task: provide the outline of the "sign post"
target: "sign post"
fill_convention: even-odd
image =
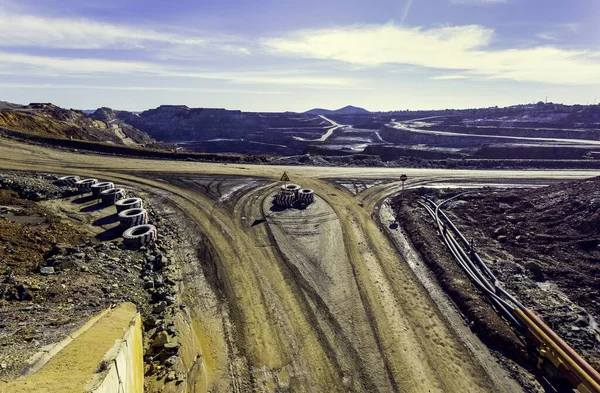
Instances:
[[[285,171],[281,177],[280,181],[283,181],[284,182],[284,186],[285,186],[288,184],[286,183],[290,181],[290,179],[286,172]]]
[[[400,179],[402,183],[402,195],[403,197],[404,190],[404,186],[405,182],[408,178],[409,177],[405,174],[402,174],[400,177]]]

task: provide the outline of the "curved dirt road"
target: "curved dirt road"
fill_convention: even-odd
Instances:
[[[147,160],[95,155],[83,155],[17,143],[0,139],[0,168],[86,175],[118,181],[164,195],[190,218],[210,244],[219,282],[229,311],[223,320],[192,311],[193,322],[188,330],[199,338],[188,345],[198,345],[204,355],[202,367],[192,367],[188,379],[188,391],[243,392],[293,391],[298,392],[428,392],[519,391],[513,380],[486,372],[455,334],[410,269],[372,219],[371,214],[378,201],[399,189],[398,183],[380,184],[356,196],[318,177],[381,177],[400,174],[402,169],[326,168],[279,167]],[[277,179],[285,169],[294,181],[318,191],[318,201],[303,211],[271,211],[270,199],[276,190],[272,181],[265,181],[247,190],[236,200],[225,203],[200,190],[186,186],[181,180],[195,174],[228,175]],[[474,171],[412,170],[423,178],[450,177],[569,178],[599,175],[595,172]]]

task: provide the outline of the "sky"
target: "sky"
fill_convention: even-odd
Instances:
[[[0,0],[0,100],[18,103],[51,102],[66,108],[93,109],[103,106],[127,110],[143,110],[165,104],[180,104],[192,107],[214,107],[252,111],[303,111],[316,107],[333,109],[353,104],[375,111],[503,106],[547,100],[568,104],[591,104],[600,101],[600,0],[305,0],[102,0]]]

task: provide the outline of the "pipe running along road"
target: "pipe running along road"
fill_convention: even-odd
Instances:
[[[484,294],[497,311],[517,330],[531,340],[538,350],[539,362],[537,367],[541,367],[545,360],[549,361],[580,393],[600,393],[600,374],[593,368],[531,310],[527,308],[501,286],[498,280],[474,249],[473,244],[468,242],[466,238],[443,211],[441,207],[445,204],[467,193],[465,192],[456,195],[437,204],[430,199],[424,198],[424,202],[419,202],[434,220],[444,243],[447,247],[455,260],[471,280]]]

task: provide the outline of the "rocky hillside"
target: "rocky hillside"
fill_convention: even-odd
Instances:
[[[0,127],[40,136],[77,139],[81,140],[133,145],[146,144],[154,141],[145,133],[140,131],[129,125],[91,117],[78,110],[60,108],[56,105],[43,103],[35,103],[25,106],[6,106],[0,107]]]
[[[157,140],[177,144],[190,150],[212,152],[261,153],[289,155],[304,152],[307,142],[301,142],[302,138],[307,140],[320,138],[331,124],[317,116],[292,113],[262,113],[214,108],[190,108],[184,105],[163,105],[157,108],[148,110],[138,114],[105,108],[101,108],[91,115],[93,118],[120,124],[127,124],[145,132]]]

